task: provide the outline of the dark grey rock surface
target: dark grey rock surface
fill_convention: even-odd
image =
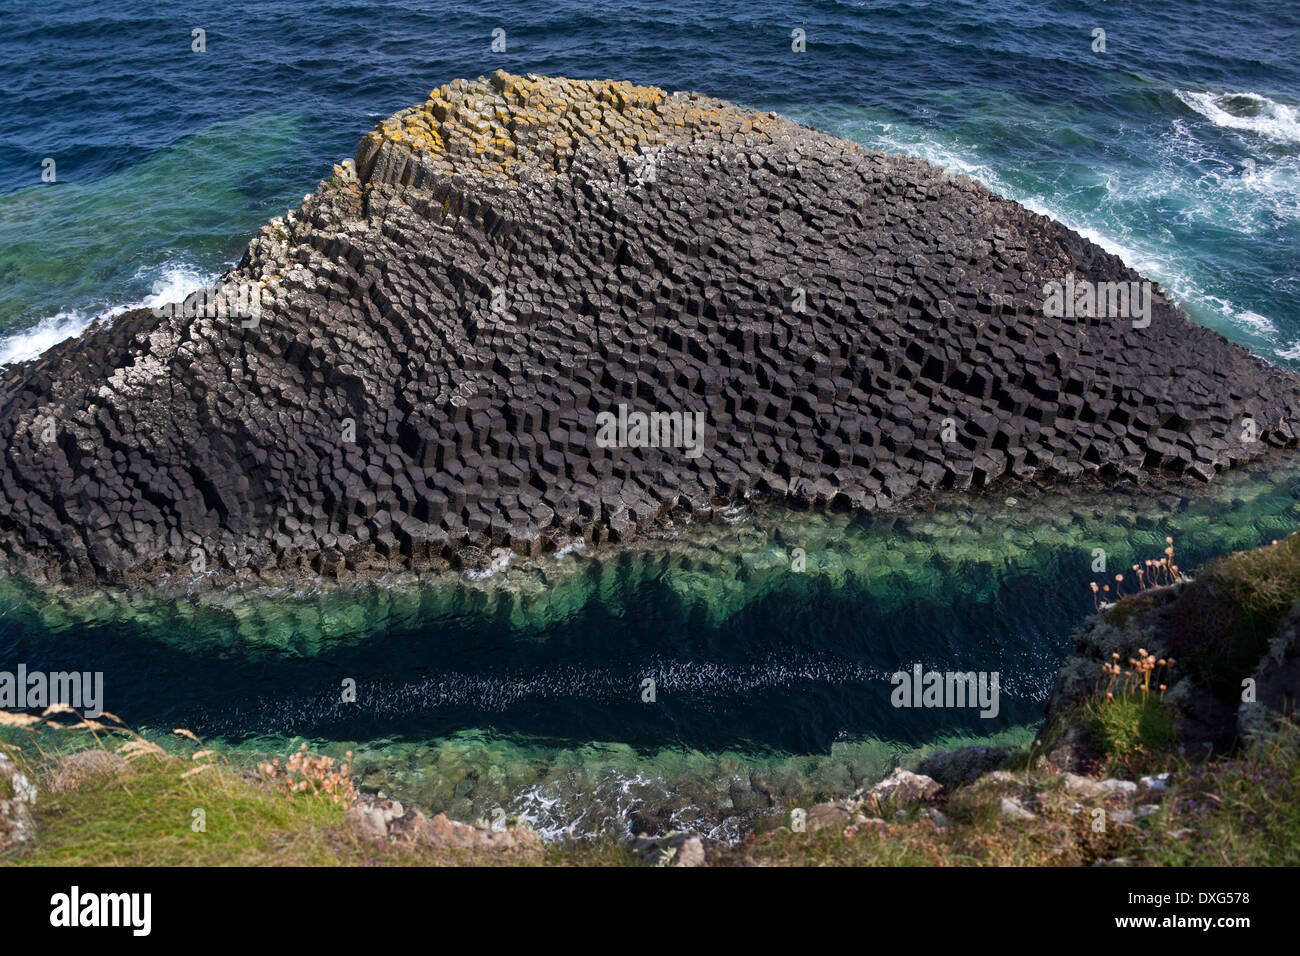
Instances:
[[[130,312],[0,376],[0,567],[43,580],[134,582],[199,571],[348,574],[490,562],[497,547],[532,553],[579,536],[615,541],[672,512],[703,516],[746,494],[861,510],[888,506],[926,489],[1186,474],[1203,477],[1297,440],[1299,381],[1196,324],[1156,292],[1147,327],[1121,315],[1052,319],[1043,311],[1048,281],[1138,282],[1138,274],[1073,231],[922,161],[878,152],[718,100],[621,84],[500,75],[452,84],[381,124],[298,210],[263,227],[235,269],[176,313]],[[602,447],[599,414],[700,414],[702,442],[671,434],[666,447]]]

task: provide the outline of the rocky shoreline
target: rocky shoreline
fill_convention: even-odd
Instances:
[[[1235,781],[1294,802],[1298,779],[1286,775],[1300,742],[1295,721],[1300,693],[1300,534],[1259,549],[1228,555],[1174,584],[1143,589],[1105,607],[1076,630],[1074,651],[1062,664],[1039,733],[1027,753],[983,745],[929,754],[912,770],[899,767],[887,779],[847,797],[794,809],[782,818],[779,831],[790,836],[822,833],[822,837],[847,843],[868,832],[881,840],[914,841],[916,824],[928,822],[934,833],[923,841],[947,840],[962,829],[948,814],[989,818],[1013,843],[1047,836],[1061,842],[1036,863],[1132,866],[1168,853],[1173,861],[1197,853],[1215,853],[1213,832],[1203,819]],[[727,861],[736,852],[691,830],[638,839],[635,850],[656,865],[695,866]],[[1169,714],[1169,735],[1159,741],[1139,721],[1127,771],[1117,775],[1103,712],[1116,706],[1119,700]],[[1131,666],[1142,657],[1160,661],[1162,683],[1148,693],[1106,681],[1101,667],[1116,660]],[[1243,806],[1232,826],[1250,829],[1261,822]],[[1276,848],[1283,858],[1295,858],[1294,842]],[[757,833],[740,844],[762,843]],[[669,850],[690,847],[676,858]],[[1174,653],[1189,657],[1179,665]]]
[[[1202,478],[1298,440],[1300,380],[1191,322],[1155,289],[1142,320],[1105,313],[1059,317],[1044,295],[1051,283],[1140,283],[1142,277],[1070,230],[921,160],[873,152],[781,119],[703,96],[631,85],[500,74],[473,82],[456,81],[380,124],[299,209],[266,225],[230,274],[179,309],[130,312],[1,375],[0,568],[44,582],[148,584],[175,572],[373,577],[399,570],[494,566],[508,549],[533,556],[574,541],[624,541],[671,515],[705,517],[748,496],[833,508],[884,509],[925,491],[1186,474]]]
[[[491,819],[463,822],[388,798],[383,791],[362,792],[326,758],[303,762],[327,768],[319,776],[337,793],[340,779],[351,798],[326,834],[335,863],[550,864],[667,866],[855,864],[886,865],[1296,865],[1300,860],[1300,730],[1294,721],[1300,692],[1300,533],[1261,548],[1224,555],[1171,585],[1148,586],[1102,608],[1075,632],[1075,651],[1063,663],[1039,733],[1028,749],[979,746],[931,752],[850,794],[803,804],[786,800],[750,808],[745,831],[725,839],[640,812],[631,821],[633,837],[546,840],[522,818],[498,808]],[[97,791],[119,802],[128,791],[139,753],[153,754],[170,787],[202,770],[216,771],[214,795],[237,785],[274,804],[269,783],[291,801],[296,790],[277,778],[195,764],[214,753],[192,737],[195,754],[170,755],[133,733],[119,752],[91,748],[60,757],[56,749],[38,761],[0,757],[0,854],[30,859],[72,845],[56,833],[62,814],[93,816]],[[1158,682],[1107,682],[1103,666],[1117,660],[1140,677],[1142,660],[1159,660]],[[321,841],[319,818],[310,813],[299,826]],[[182,788],[183,828],[194,796]],[[20,714],[10,722],[26,728],[37,720]],[[143,845],[125,848],[136,855],[153,853]]]

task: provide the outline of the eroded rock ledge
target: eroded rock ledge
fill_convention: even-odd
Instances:
[[[380,124],[298,210],[263,227],[236,268],[177,314],[129,313],[0,376],[0,557],[6,570],[40,579],[138,581],[201,569],[348,574],[490,561],[495,547],[533,553],[579,537],[616,540],[670,513],[702,514],[752,492],[817,505],[877,509],[931,488],[1189,473],[1203,477],[1297,439],[1299,381],[1191,322],[1157,292],[1146,328],[1126,318],[1048,318],[1043,287],[1051,280],[1138,281],[1123,263],[1064,227],[920,160],[887,155],[715,99],[616,83],[498,75],[474,82],[456,81]],[[626,412],[701,414],[703,447],[603,447],[598,415]]]

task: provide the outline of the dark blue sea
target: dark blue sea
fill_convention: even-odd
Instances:
[[[1192,317],[1277,363],[1300,364],[1300,3],[1259,0],[1134,3],[1077,0],[710,2],[206,2],[45,0],[0,8],[0,365],[23,359],[132,304],[173,300],[219,276],[262,222],[297,205],[376,122],[449,81],[497,70],[620,79],[717,95],[889,151],[915,154],[971,175],[1001,193],[1074,228],[1164,286]],[[654,560],[606,555],[482,593],[479,581],[433,594],[258,595],[128,604],[101,595],[73,608],[7,586],[0,608],[0,670],[16,664],[104,671],[109,709],[141,727],[187,726],[231,747],[282,749],[304,739],[327,750],[357,749],[373,783],[462,816],[502,802],[558,833],[584,813],[583,832],[653,800],[721,812],[739,805],[710,782],[784,768],[822,793],[847,788],[886,770],[899,755],[942,739],[1024,738],[1031,733],[1072,630],[1091,609],[1089,560],[1098,545],[1135,559],[1160,553],[1166,533],[1178,533],[1190,561],[1294,531],[1299,513],[1290,472],[1259,474],[1204,497],[1123,498],[1044,509],[1019,503],[954,501],[924,517],[809,529],[741,509],[731,535],[687,529],[680,549]],[[916,662],[1003,672],[1004,701],[997,719],[891,709],[886,675]],[[805,546],[816,574],[776,584],[763,561]],[[369,694],[351,711],[333,703],[345,678]],[[659,700],[650,707],[638,695],[645,674],[657,676]],[[805,31],[806,51],[791,49],[794,30]],[[493,30],[504,30],[506,50],[493,52]]]

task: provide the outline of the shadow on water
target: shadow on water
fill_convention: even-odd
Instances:
[[[945,733],[986,734],[1037,720],[1074,626],[1093,608],[1087,585],[1163,551],[1165,535],[1174,536],[1184,568],[1222,551],[1258,545],[1296,528],[1298,465],[1236,473],[1214,486],[1157,492],[1135,489],[1097,496],[950,497],[902,514],[858,517],[750,507],[717,522],[681,528],[630,547],[519,561],[492,578],[475,582],[456,576],[308,593],[230,591],[166,597],[137,593],[44,594],[4,581],[0,659],[42,669],[104,671],[107,707],[137,726],[184,727],[233,742],[270,735],[331,740],[429,740],[473,728],[560,741],[616,741],[632,746],[824,753],[834,740],[867,735],[917,745]],[[920,662],[928,669],[1000,673],[998,715],[982,719],[974,709],[898,709],[890,704],[890,674]],[[346,680],[356,681],[356,703],[340,700]],[[1107,574],[1093,573],[1098,548],[1106,553]],[[646,679],[654,681],[655,703],[643,702]]]
[[[0,580],[0,669],[103,671],[106,709],[159,734],[185,726],[235,755],[282,754],[302,743],[338,755],[350,749],[362,784],[467,820],[504,807],[550,836],[685,825],[734,836],[747,815],[868,785],[931,748],[977,742],[1020,746],[1030,741],[1075,626],[1093,609],[1088,585],[1162,553],[1170,535],[1182,567],[1283,536],[1300,526],[1300,460],[1241,469],[1208,487],[1114,489],[1106,493],[946,496],[894,515],[854,516],[746,506],[715,522],[674,527],[622,548],[603,547],[516,561],[490,578],[438,575],[342,588],[164,591],[51,593]],[[995,716],[969,708],[895,708],[890,675],[918,664],[927,670],[997,672],[1000,692]],[[356,701],[343,702],[347,681],[355,681]]]

